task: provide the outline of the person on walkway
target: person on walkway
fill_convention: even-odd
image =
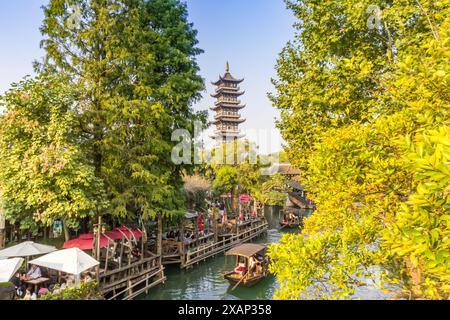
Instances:
[[[219,207],[221,218],[224,214],[225,210],[225,206],[224,202],[220,202]]]

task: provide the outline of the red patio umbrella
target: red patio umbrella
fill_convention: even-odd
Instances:
[[[85,234],[80,234],[78,238],[78,239],[85,240],[94,239],[94,234],[92,233],[89,233]]]
[[[123,238],[123,234],[118,231],[108,231],[104,233],[105,235],[106,236],[113,240],[119,240]]]
[[[87,236],[81,237],[80,235],[80,237],[76,239],[70,240],[64,243],[63,248],[66,249],[74,248],[78,248],[81,250],[93,250],[94,240],[93,238],[87,238]],[[106,237],[102,236],[100,239],[100,248],[104,248],[108,246],[108,240]]]
[[[115,228],[114,231],[116,231],[124,235],[129,238],[133,238],[133,236],[137,239],[141,237],[142,237],[142,232],[139,230],[131,230],[123,226],[121,227]]]
[[[239,197],[240,202],[249,203],[251,201],[251,197],[248,195],[244,194]]]

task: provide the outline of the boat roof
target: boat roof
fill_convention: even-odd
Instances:
[[[235,255],[239,256],[250,257],[254,255],[259,253],[264,254],[264,252],[268,249],[265,245],[249,243],[247,243],[235,247],[226,252],[225,255]]]

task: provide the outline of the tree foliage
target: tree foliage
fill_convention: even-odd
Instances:
[[[283,237],[282,244],[271,247],[271,255],[276,261],[272,266],[282,285],[275,297],[290,299],[312,296],[322,298],[350,298],[365,279],[378,278],[377,285],[386,290],[392,289],[401,296],[417,298],[449,298],[448,257],[450,253],[447,239],[448,199],[448,175],[449,165],[446,153],[450,99],[449,43],[450,1],[366,1],[360,0],[338,1],[291,1],[286,3],[298,18],[296,40],[288,44],[281,54],[277,67],[279,79],[274,82],[278,91],[271,99],[281,111],[280,129],[288,145],[287,151],[291,162],[302,169],[302,182],[313,195],[318,211],[305,221],[303,234]],[[374,12],[366,9],[378,4],[380,10],[380,25],[369,29],[367,21]]]
[[[170,217],[184,212],[185,202],[182,173],[191,171],[191,166],[174,164],[171,159],[171,151],[175,144],[171,139],[172,130],[181,128],[193,131],[193,120],[204,120],[204,114],[195,114],[191,104],[198,99],[204,86],[195,57],[202,51],[197,48],[196,32],[188,21],[186,5],[177,0],[51,0],[44,8],[44,20],[41,29],[43,36],[41,44],[46,53],[44,59],[35,65],[40,74],[59,80],[40,81],[25,81],[5,97],[7,110],[2,119],[7,124],[2,129],[2,140],[7,149],[2,151],[2,160],[8,167],[1,174],[9,220],[25,223],[36,213],[47,222],[56,217],[77,218],[99,214],[108,214],[117,219],[129,220],[136,217],[153,218],[157,215]],[[22,97],[24,90],[29,98]],[[13,194],[21,189],[17,197]]]
[[[79,218],[94,216],[98,210],[106,208],[107,204],[102,181],[95,175],[94,168],[86,158],[80,144],[80,139],[76,130],[77,116],[74,106],[77,92],[67,85],[64,78],[40,77],[36,80],[26,79],[15,85],[2,99],[7,111],[0,119],[0,164],[2,168],[0,172],[0,187],[7,219],[13,223],[18,222],[22,229],[36,229],[38,221],[48,226],[56,219],[63,219],[75,225]]]

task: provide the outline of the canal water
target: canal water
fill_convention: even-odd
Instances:
[[[249,288],[243,287],[238,287],[233,290],[229,283],[223,278],[223,274],[231,269],[234,262],[231,258],[229,258],[227,270],[225,266],[225,255],[222,253],[214,257],[200,263],[189,270],[182,270],[177,266],[167,266],[165,271],[167,279],[165,284],[160,285],[150,290],[148,295],[141,296],[137,299],[146,300],[271,300],[278,286],[275,276],[271,275],[266,278],[254,286]],[[265,211],[265,215],[269,225],[269,229],[267,234],[259,238],[254,242],[267,244],[274,243],[278,243],[281,237],[285,233],[299,233],[299,229],[280,229],[279,221],[281,221],[280,208],[274,207],[268,207]],[[368,285],[358,289],[352,299],[358,299],[377,300],[390,298],[390,296],[382,292],[369,283]],[[309,210],[304,213],[308,215],[313,212]]]
[[[238,300],[242,299],[247,300],[257,300],[259,299],[268,300],[272,299],[274,292],[278,288],[275,276],[269,276],[251,288],[239,287],[233,290],[229,283],[222,276],[226,272],[225,261],[225,257],[223,252],[215,257],[208,259],[189,270],[180,270],[179,266],[166,266],[166,273],[167,278],[166,283],[151,289],[148,295],[139,297],[140,299],[151,300]],[[269,225],[269,230],[267,234],[259,238],[254,242],[267,244],[274,243],[278,243],[283,233],[290,232],[296,232],[300,231],[296,229],[286,230],[280,230],[279,222],[281,218],[279,208],[275,207],[268,207],[265,211],[265,215]],[[228,269],[232,268],[233,261],[230,257],[228,260]],[[307,215],[311,212],[307,210]]]

